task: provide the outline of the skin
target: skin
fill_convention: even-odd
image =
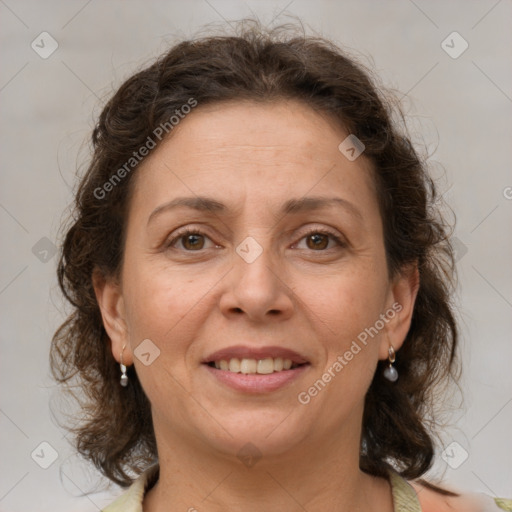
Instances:
[[[364,398],[379,360],[387,360],[389,344],[398,352],[409,329],[418,286],[418,270],[413,266],[392,279],[387,272],[382,226],[370,163],[362,156],[351,162],[337,148],[349,134],[331,120],[295,100],[273,103],[230,102],[220,105],[198,106],[139,167],[128,216],[124,260],[119,280],[95,275],[94,284],[114,358],[134,367],[151,404],[160,463],[160,479],[144,500],[144,511],[197,510],[291,511],[394,510],[388,480],[369,476],[359,470],[359,448]],[[280,345],[303,354],[311,364],[299,379],[274,392],[252,396],[224,387],[199,362],[215,350],[239,344],[254,346]],[[306,406],[298,402],[297,394],[308,389],[351,345],[360,333],[375,323],[396,302],[403,307]],[[361,213],[359,217],[346,208],[337,207],[282,215],[278,211],[287,200],[305,196],[336,196],[350,202]],[[179,196],[210,196],[230,207],[227,213],[199,212],[185,208],[159,214],[147,221],[155,209]],[[234,249],[250,235],[264,250],[254,262],[248,264]],[[135,348],[149,338],[161,353],[148,367],[133,355]],[[243,464],[236,455],[247,442],[256,446],[261,458],[251,468]],[[319,248],[307,240],[308,229],[331,230],[345,242],[340,247],[333,238],[321,237]],[[174,240],[179,227],[190,227],[206,235],[195,240],[197,250],[184,238]]]

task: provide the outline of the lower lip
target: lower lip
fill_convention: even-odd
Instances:
[[[263,393],[277,390],[292,382],[301,376],[309,368],[309,364],[302,365],[292,370],[285,370],[278,372],[274,372],[271,374],[246,374],[238,373],[217,369],[206,364],[202,364],[216,380],[217,379],[222,383],[236,390],[248,393]]]

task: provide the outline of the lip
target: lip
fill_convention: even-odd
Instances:
[[[284,387],[297,379],[307,371],[311,364],[304,364],[293,369],[284,370],[270,374],[248,374],[236,373],[225,370],[221,370],[204,364],[202,366],[211,376],[222,384],[227,386],[235,390],[246,393],[257,394],[272,392]]]
[[[259,347],[250,347],[240,345],[224,348],[212,353],[200,362],[207,363],[223,360],[223,359],[228,361],[232,358],[236,358],[241,359],[245,358],[258,360],[268,358],[276,358],[280,357],[284,359],[290,359],[292,363],[299,364],[309,363],[309,361],[303,356],[292,350],[277,346]],[[274,372],[278,374],[282,372]]]

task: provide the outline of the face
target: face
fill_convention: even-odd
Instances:
[[[196,108],[139,167],[129,211],[124,259],[120,280],[95,285],[116,360],[125,344],[123,361],[134,366],[151,404],[157,439],[169,439],[233,457],[248,441],[269,457],[300,447],[316,447],[343,434],[358,449],[364,398],[379,359],[386,359],[390,343],[397,351],[408,330],[415,295],[413,280],[405,275],[391,280],[387,271],[382,224],[369,162],[362,156],[350,162],[337,147],[349,134],[302,103],[285,100],[275,104],[233,103]]]

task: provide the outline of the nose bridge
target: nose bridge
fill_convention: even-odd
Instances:
[[[278,263],[273,251],[271,238],[267,230],[263,230],[258,234],[249,235],[238,244],[235,249],[233,270],[229,289],[223,302],[224,311],[231,310],[242,311],[253,319],[262,319],[268,313],[274,314],[278,312],[285,313],[290,311],[292,302],[287,291],[288,287],[284,285],[281,271],[276,267]]]
[[[262,231],[257,235],[251,236],[247,236],[236,248],[235,264],[237,268],[237,279],[244,290],[244,286],[252,289],[252,295],[260,295],[267,298],[277,286],[276,279],[276,271],[273,267],[275,260],[272,253],[272,248],[270,236]]]

